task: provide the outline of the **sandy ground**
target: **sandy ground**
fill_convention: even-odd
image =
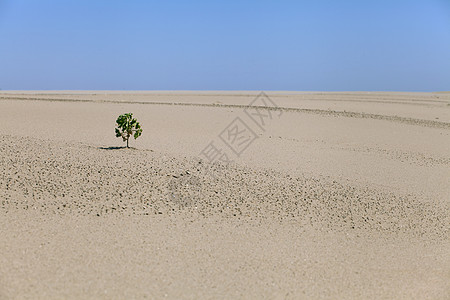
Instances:
[[[450,299],[450,93],[368,93],[268,92],[267,97],[256,92],[215,92],[0,91],[0,299],[139,298],[196,299],[200,298],[375,299]],[[123,143],[114,136],[114,123],[118,114],[132,111],[145,129],[141,138],[130,141],[132,149],[122,149]]]

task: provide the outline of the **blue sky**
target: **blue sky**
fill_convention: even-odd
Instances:
[[[44,0],[0,0],[0,89],[73,89],[144,90],[305,90],[338,91],[366,90],[375,91],[429,91],[450,90],[450,0],[385,0],[245,1],[194,1],[182,1]]]

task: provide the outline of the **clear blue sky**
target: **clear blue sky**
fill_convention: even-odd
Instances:
[[[358,0],[262,1],[230,0],[188,1],[38,0],[0,0],[0,89],[113,89],[142,90],[311,90],[332,91],[355,90],[388,91],[427,91],[450,90],[450,0]]]

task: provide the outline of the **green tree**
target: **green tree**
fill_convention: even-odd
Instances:
[[[115,131],[116,137],[122,137],[123,141],[127,143],[127,148],[129,148],[129,140],[130,136],[134,136],[135,140],[136,139],[142,134],[142,129],[138,121],[134,118],[132,113],[126,113],[119,116],[116,121],[116,126]]]

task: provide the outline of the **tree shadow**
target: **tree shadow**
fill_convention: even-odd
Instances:
[[[116,146],[113,146],[109,147],[98,147],[98,149],[103,150],[120,150],[125,149],[136,150],[136,148],[131,147],[127,148],[126,146],[122,146],[118,147]]]
[[[155,150],[149,149],[139,149],[134,147],[130,147],[128,148],[125,146],[111,146],[109,147],[96,147],[96,149],[103,150],[125,150],[142,151],[147,151],[152,152]]]

